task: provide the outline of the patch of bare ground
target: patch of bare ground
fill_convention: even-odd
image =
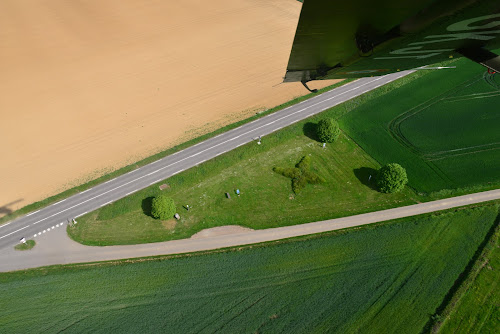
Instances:
[[[227,226],[223,226],[206,229],[199,232],[190,237],[192,238],[190,239],[198,239],[218,236],[236,234],[252,231],[254,231],[252,229],[235,225],[229,225]]]
[[[163,227],[167,230],[171,230],[175,229],[176,224],[177,226],[177,221],[175,219],[172,219],[163,221],[162,222]]]

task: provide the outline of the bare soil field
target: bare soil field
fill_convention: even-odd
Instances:
[[[0,179],[0,215],[94,178],[221,126],[241,119],[307,93],[300,83],[280,84],[284,75],[300,11],[301,4],[294,0],[218,0],[214,1],[106,0],[2,0],[0,4],[0,129],[1,150]],[[311,83],[311,88],[320,88],[334,82]]]

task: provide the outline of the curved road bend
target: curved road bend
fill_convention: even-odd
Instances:
[[[234,234],[208,237],[177,240],[157,243],[123,246],[112,246],[100,247],[84,246],[73,241],[67,236],[65,228],[57,228],[42,238],[37,246],[37,251],[29,252],[15,251],[12,247],[0,253],[0,272],[32,268],[49,265],[101,261],[160,255],[175,254],[216,249],[264,242],[318,233],[400,218],[493,200],[500,198],[500,189],[403,207],[346,217],[311,223],[261,230],[253,230],[238,232]]]
[[[412,73],[412,71],[403,71],[385,76],[360,79],[319,95],[287,108],[256,120],[231,130],[161,159],[63,200],[0,226],[0,253],[16,244],[23,237],[30,239],[36,238],[45,231],[72,218],[76,218],[160,181],[254,140],[260,136],[264,136],[299,121],[393,81]]]

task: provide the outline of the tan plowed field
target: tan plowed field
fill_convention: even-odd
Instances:
[[[157,0],[1,0],[0,5],[0,126],[1,152],[0,181],[0,211],[14,210],[160,151],[200,134],[274,106],[308,92],[298,83],[280,84],[285,71],[299,15],[301,4],[294,0],[218,0],[210,1],[188,0],[171,1]],[[314,89],[328,85],[331,81],[311,84]]]

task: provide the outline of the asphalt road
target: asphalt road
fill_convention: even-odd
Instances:
[[[372,78],[363,78],[319,95],[287,108],[251,122],[185,149],[111,180],[51,205],[0,226],[0,254],[18,243],[21,238],[35,239],[49,230],[66,223],[68,219],[75,218],[87,213],[149,186],[231,150],[292,124],[386,84],[409,74],[413,71],[403,71],[398,73]],[[261,142],[265,145],[265,137]]]

